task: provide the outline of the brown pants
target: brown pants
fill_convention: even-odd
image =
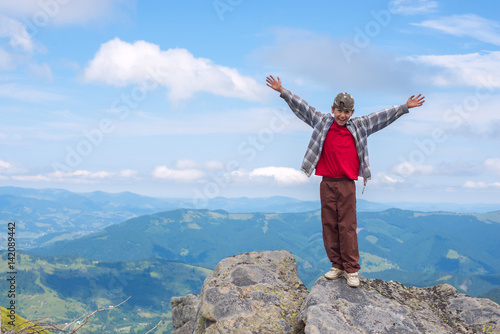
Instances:
[[[320,187],[321,211],[324,244],[327,255],[333,267],[343,270],[349,273],[357,272],[361,267],[358,263],[359,259],[358,243],[356,229],[357,229],[356,206],[356,190],[354,181],[346,178],[339,179],[323,177]]]

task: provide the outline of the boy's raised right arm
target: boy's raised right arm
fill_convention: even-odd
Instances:
[[[277,77],[277,80],[271,75],[266,78],[267,86],[278,92],[280,92],[280,96],[285,100],[291,109],[296,115],[300,119],[310,126],[314,128],[317,123],[321,121],[324,114],[315,110],[315,108],[310,106],[307,102],[303,100],[298,96],[291,93],[287,90],[283,88],[281,81],[279,77]]]

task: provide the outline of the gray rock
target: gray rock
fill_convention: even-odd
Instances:
[[[359,289],[348,287],[344,278],[330,281],[322,277],[317,280],[306,299],[301,308],[300,318],[305,324],[305,334],[360,333],[466,333],[500,333],[500,306],[488,299],[475,298],[460,294],[452,286],[445,284],[427,288],[407,287],[397,282],[361,278],[361,284]]]
[[[302,281],[298,278],[296,262],[291,253],[287,251],[264,251],[258,252],[246,253],[224,259],[218,264],[211,275],[206,278],[200,295],[201,299],[193,334],[230,333],[253,334],[279,333],[288,334],[303,333],[303,324],[298,318],[300,307],[308,292]]]
[[[174,330],[170,333],[175,334],[192,334],[195,320],[200,301],[200,297],[194,294],[190,294],[183,297],[174,297],[171,299],[172,315],[172,323]]]
[[[392,333],[396,334],[415,333],[500,333],[500,306],[488,299],[476,298],[457,293],[456,289],[446,284],[425,288],[407,287],[397,282],[361,278],[360,288],[349,288],[344,278],[330,281],[322,277],[317,280],[309,294],[297,275],[295,258],[287,251],[245,253],[224,259],[217,266],[212,274],[206,279],[200,296],[172,297],[173,334],[230,334],[279,334]]]

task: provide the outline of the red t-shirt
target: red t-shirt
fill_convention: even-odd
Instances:
[[[358,179],[360,165],[354,138],[347,128],[346,126],[340,126],[334,121],[328,132],[325,140],[320,158],[316,167],[315,175],[337,178],[341,178],[345,177],[354,180]]]

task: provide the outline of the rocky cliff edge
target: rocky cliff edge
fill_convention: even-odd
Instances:
[[[209,334],[214,333],[275,334],[392,333],[500,333],[500,306],[488,299],[471,297],[457,292],[455,288],[446,284],[425,288],[407,287],[397,282],[362,278],[360,288],[352,288],[347,285],[344,278],[330,281],[322,277],[318,279],[309,292],[298,277],[296,261],[289,251],[262,251],[241,254],[223,259],[206,279],[200,295],[190,295],[172,298],[172,319],[174,327],[172,334]]]

